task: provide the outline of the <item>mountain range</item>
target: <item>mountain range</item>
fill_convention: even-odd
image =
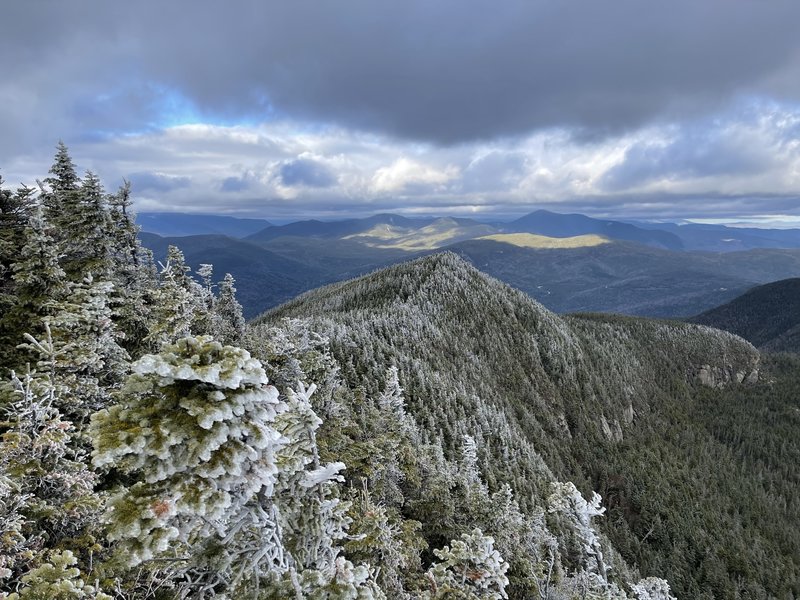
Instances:
[[[693,250],[696,245],[713,246],[733,242],[715,242],[738,234],[739,230],[720,226],[660,225],[670,231],[621,222],[537,211],[507,224],[488,224],[468,219],[444,218],[410,218],[388,214],[330,222],[310,220],[282,225],[269,225],[253,233],[249,221],[228,235],[160,236],[144,233],[141,240],[162,260],[170,243],[183,249],[192,268],[211,262],[220,274],[228,271],[235,277],[246,316],[254,316],[311,288],[364,274],[381,267],[445,249],[457,253],[483,271],[522,290],[556,312],[599,311],[662,317],[687,317],[730,301],[751,287],[780,279],[800,276],[800,238],[795,230],[761,230],[761,237],[742,236],[735,252]],[[208,228],[235,227],[239,220],[224,217],[217,226],[209,216]],[[188,230],[193,218],[189,218],[185,227],[179,227],[180,218],[170,216],[171,228]],[[782,248],[760,247],[764,246],[784,244]]]

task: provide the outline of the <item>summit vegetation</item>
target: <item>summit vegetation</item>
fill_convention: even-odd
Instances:
[[[789,355],[764,355],[738,336],[700,325],[594,314],[559,317],[521,292],[483,274],[454,253],[439,253],[307,293],[247,324],[230,273],[219,278],[209,263],[190,269],[180,248],[169,245],[159,261],[143,246],[131,210],[129,185],[109,194],[93,172],[80,176],[62,143],[49,174],[36,189],[0,190],[0,599],[60,599],[342,599],[499,600],[796,598],[800,593],[800,511],[797,476],[800,363]]]

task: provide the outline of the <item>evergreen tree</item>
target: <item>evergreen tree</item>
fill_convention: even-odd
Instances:
[[[342,463],[319,463],[314,432],[320,423],[307,400],[314,387],[289,393],[289,403],[282,402],[276,389],[269,385],[262,366],[244,350],[220,344],[207,337],[181,339],[157,355],[147,355],[138,360],[117,404],[96,414],[92,420],[96,467],[115,466],[136,482],[112,496],[106,517],[109,538],[116,542],[120,560],[131,567],[155,557],[173,556],[182,564],[183,588],[199,598],[214,590],[249,598],[255,589],[292,590],[334,588],[346,573],[357,588],[372,586],[369,569],[354,566],[340,557],[336,542],[344,536],[346,507],[334,495]]]
[[[4,376],[3,370],[12,367],[15,363],[15,347],[20,341],[20,323],[12,318],[12,313],[19,302],[14,277],[13,264],[18,261],[25,243],[25,231],[33,206],[32,189],[23,187],[15,193],[3,188],[3,180],[0,176],[0,366],[0,376]]]
[[[608,581],[608,566],[605,561],[602,547],[599,536],[592,523],[594,517],[603,515],[606,509],[601,506],[602,499],[599,494],[593,492],[591,501],[586,501],[572,482],[563,483],[555,481],[552,485],[553,491],[548,501],[549,505],[549,511],[560,516],[574,537],[575,541],[570,550],[575,553],[578,561],[588,572],[596,574],[602,582]]]
[[[36,356],[16,348],[24,342],[24,333],[29,332],[36,336],[44,334],[44,320],[58,311],[58,303],[65,297],[67,289],[66,276],[58,261],[57,249],[41,209],[36,207],[24,231],[26,241],[12,267],[15,297],[16,303],[0,317],[11,343],[10,347],[4,348],[6,365],[11,368],[22,368],[26,362],[34,360]]]
[[[45,318],[47,338],[45,344],[30,335],[26,335],[28,342],[23,347],[42,357],[42,367],[52,363],[52,376],[58,392],[55,406],[71,421],[80,428],[88,422],[89,415],[107,405],[113,392],[119,387],[127,370],[127,355],[117,342],[118,335],[109,305],[109,298],[113,285],[109,282],[93,280],[89,275],[83,282],[68,285],[69,293],[65,299],[56,305],[54,316]]]
[[[45,217],[56,233],[56,240],[59,246],[59,262],[71,281],[81,281],[88,273],[101,278],[108,278],[113,267],[112,262],[114,235],[106,194],[97,175],[88,171],[82,181],[78,180],[75,167],[65,145],[60,141],[53,165],[50,170],[52,176],[44,180],[50,187],[43,192]]]
[[[493,548],[494,541],[492,537],[483,535],[479,528],[468,534],[462,534],[460,539],[452,541],[450,545],[433,552],[440,559],[427,573],[432,590],[426,597],[432,600],[452,598],[460,598],[464,600],[477,600],[481,599],[500,600],[508,597],[505,590],[508,580],[505,574],[509,567],[498,551]]]
[[[0,589],[14,589],[30,570],[42,566],[47,550],[70,550],[81,557],[83,565],[89,565],[91,555],[100,549],[95,536],[98,509],[102,506],[102,498],[93,491],[98,478],[87,466],[73,441],[73,425],[63,418],[56,408],[59,397],[44,360],[42,372],[28,374],[22,379],[14,375],[12,381],[12,399],[5,409],[6,414],[5,431],[0,439],[0,519],[4,532],[0,537]]]
[[[203,319],[198,317],[198,307],[202,316],[202,293],[199,285],[189,276],[190,268],[186,265],[183,253],[176,246],[169,246],[166,263],[161,265],[158,288],[153,291],[153,306],[151,323],[148,334],[144,341],[150,348],[158,350],[163,344],[171,343],[194,332],[197,321]]]
[[[246,323],[242,311],[242,307],[236,299],[235,281],[230,273],[226,273],[225,277],[219,284],[219,293],[214,305],[214,313],[217,321],[216,326],[215,337],[227,344],[241,344],[244,336]]]
[[[19,592],[8,595],[6,600],[113,600],[111,596],[100,591],[94,586],[85,584],[80,569],[76,567],[77,559],[70,550],[52,552],[47,562],[34,569],[29,573],[22,577]]]
[[[69,217],[69,224],[72,228],[62,243],[64,269],[73,281],[83,279],[88,273],[99,279],[108,279],[114,267],[113,249],[117,232],[114,231],[108,204],[107,196],[97,175],[87,171],[79,189],[79,201],[74,212]]]
[[[53,176],[48,177],[44,180],[50,187],[53,192],[65,192],[75,190],[78,188],[79,179],[74,164],[66,146],[63,141],[59,141],[57,145],[57,149],[53,164],[48,172]],[[58,207],[48,205],[48,208],[53,209]]]
[[[113,243],[112,250],[113,267],[110,280],[115,284],[110,300],[115,322],[122,335],[120,343],[133,358],[137,358],[146,352],[148,348],[145,340],[153,327],[155,294],[158,287],[158,277],[151,250],[142,247],[138,237],[139,228],[135,223],[135,219],[131,209],[130,184],[126,182],[116,193],[109,196],[108,201]]]

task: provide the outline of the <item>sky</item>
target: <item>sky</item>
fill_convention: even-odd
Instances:
[[[137,210],[226,214],[279,220],[360,216],[381,212],[505,219],[542,208],[604,217],[800,225],[800,4],[795,0],[672,0],[663,3],[638,0],[435,0],[266,0],[139,0],[135,2],[32,0],[4,4],[0,53],[0,172],[8,188],[46,177],[58,140],[65,141],[79,169],[96,172],[110,191],[130,180]]]

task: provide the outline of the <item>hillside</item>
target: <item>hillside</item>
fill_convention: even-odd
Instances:
[[[136,221],[143,231],[167,237],[172,236],[206,235],[210,234],[225,235],[236,238],[243,238],[273,225],[268,221],[260,219],[239,218],[219,215],[176,213],[163,213],[141,212],[136,215]]]
[[[544,210],[538,210],[504,225],[503,229],[507,232],[521,232],[537,234],[552,237],[571,237],[590,234],[597,234],[614,240],[635,242],[655,247],[673,250],[683,250],[683,244],[680,238],[673,233],[656,229],[647,229],[623,222],[611,220],[597,219],[578,214],[566,214],[556,213]]]
[[[467,259],[479,269],[525,292],[552,310],[560,313],[569,312],[597,311],[656,317],[676,317],[692,315],[735,298],[753,285],[800,275],[800,250],[754,250],[725,253],[674,252],[632,243],[618,242],[591,245],[577,244],[573,248],[552,244],[552,248],[542,243],[521,245],[504,236],[493,236],[488,239],[471,240],[452,245],[447,248]]]
[[[703,410],[730,397],[732,405],[752,401],[747,390],[764,386],[736,382],[757,380],[759,357],[754,348],[739,338],[700,326],[597,315],[558,317],[523,294],[484,275],[452,254],[442,254],[389,268],[369,276],[311,292],[259,318],[261,328],[287,317],[310,317],[309,328],[326,333],[348,384],[375,395],[380,372],[397,365],[409,408],[427,435],[441,441],[448,456],[457,456],[464,433],[475,438],[482,472],[492,490],[508,482],[525,510],[536,512],[551,478],[575,481],[583,492],[600,489],[610,507],[603,528],[625,560],[644,574],[665,576],[680,597],[705,598],[783,597],[800,582],[800,551],[796,528],[799,507],[790,498],[798,483],[794,479],[769,494],[761,486],[758,466],[743,461],[739,443],[715,436],[717,413]],[[750,424],[750,434],[762,436],[769,428],[757,420]],[[796,452],[797,440],[781,438],[774,443],[786,443]]]
[[[406,258],[409,254],[401,250],[365,249],[359,244],[347,241],[284,237],[275,238],[261,244],[219,235],[196,235],[181,237],[163,237],[143,232],[140,236],[143,245],[153,251],[156,260],[164,262],[169,245],[177,246],[183,251],[187,264],[196,272],[202,264],[212,264],[218,274],[231,273],[235,279],[239,300],[243,305],[245,317],[251,318],[310,289],[332,282],[356,276],[392,262]]]
[[[765,350],[776,351],[800,352],[800,279],[795,278],[778,281],[753,288],[742,295],[727,303],[691,318],[690,322],[702,324],[732,332]]]

